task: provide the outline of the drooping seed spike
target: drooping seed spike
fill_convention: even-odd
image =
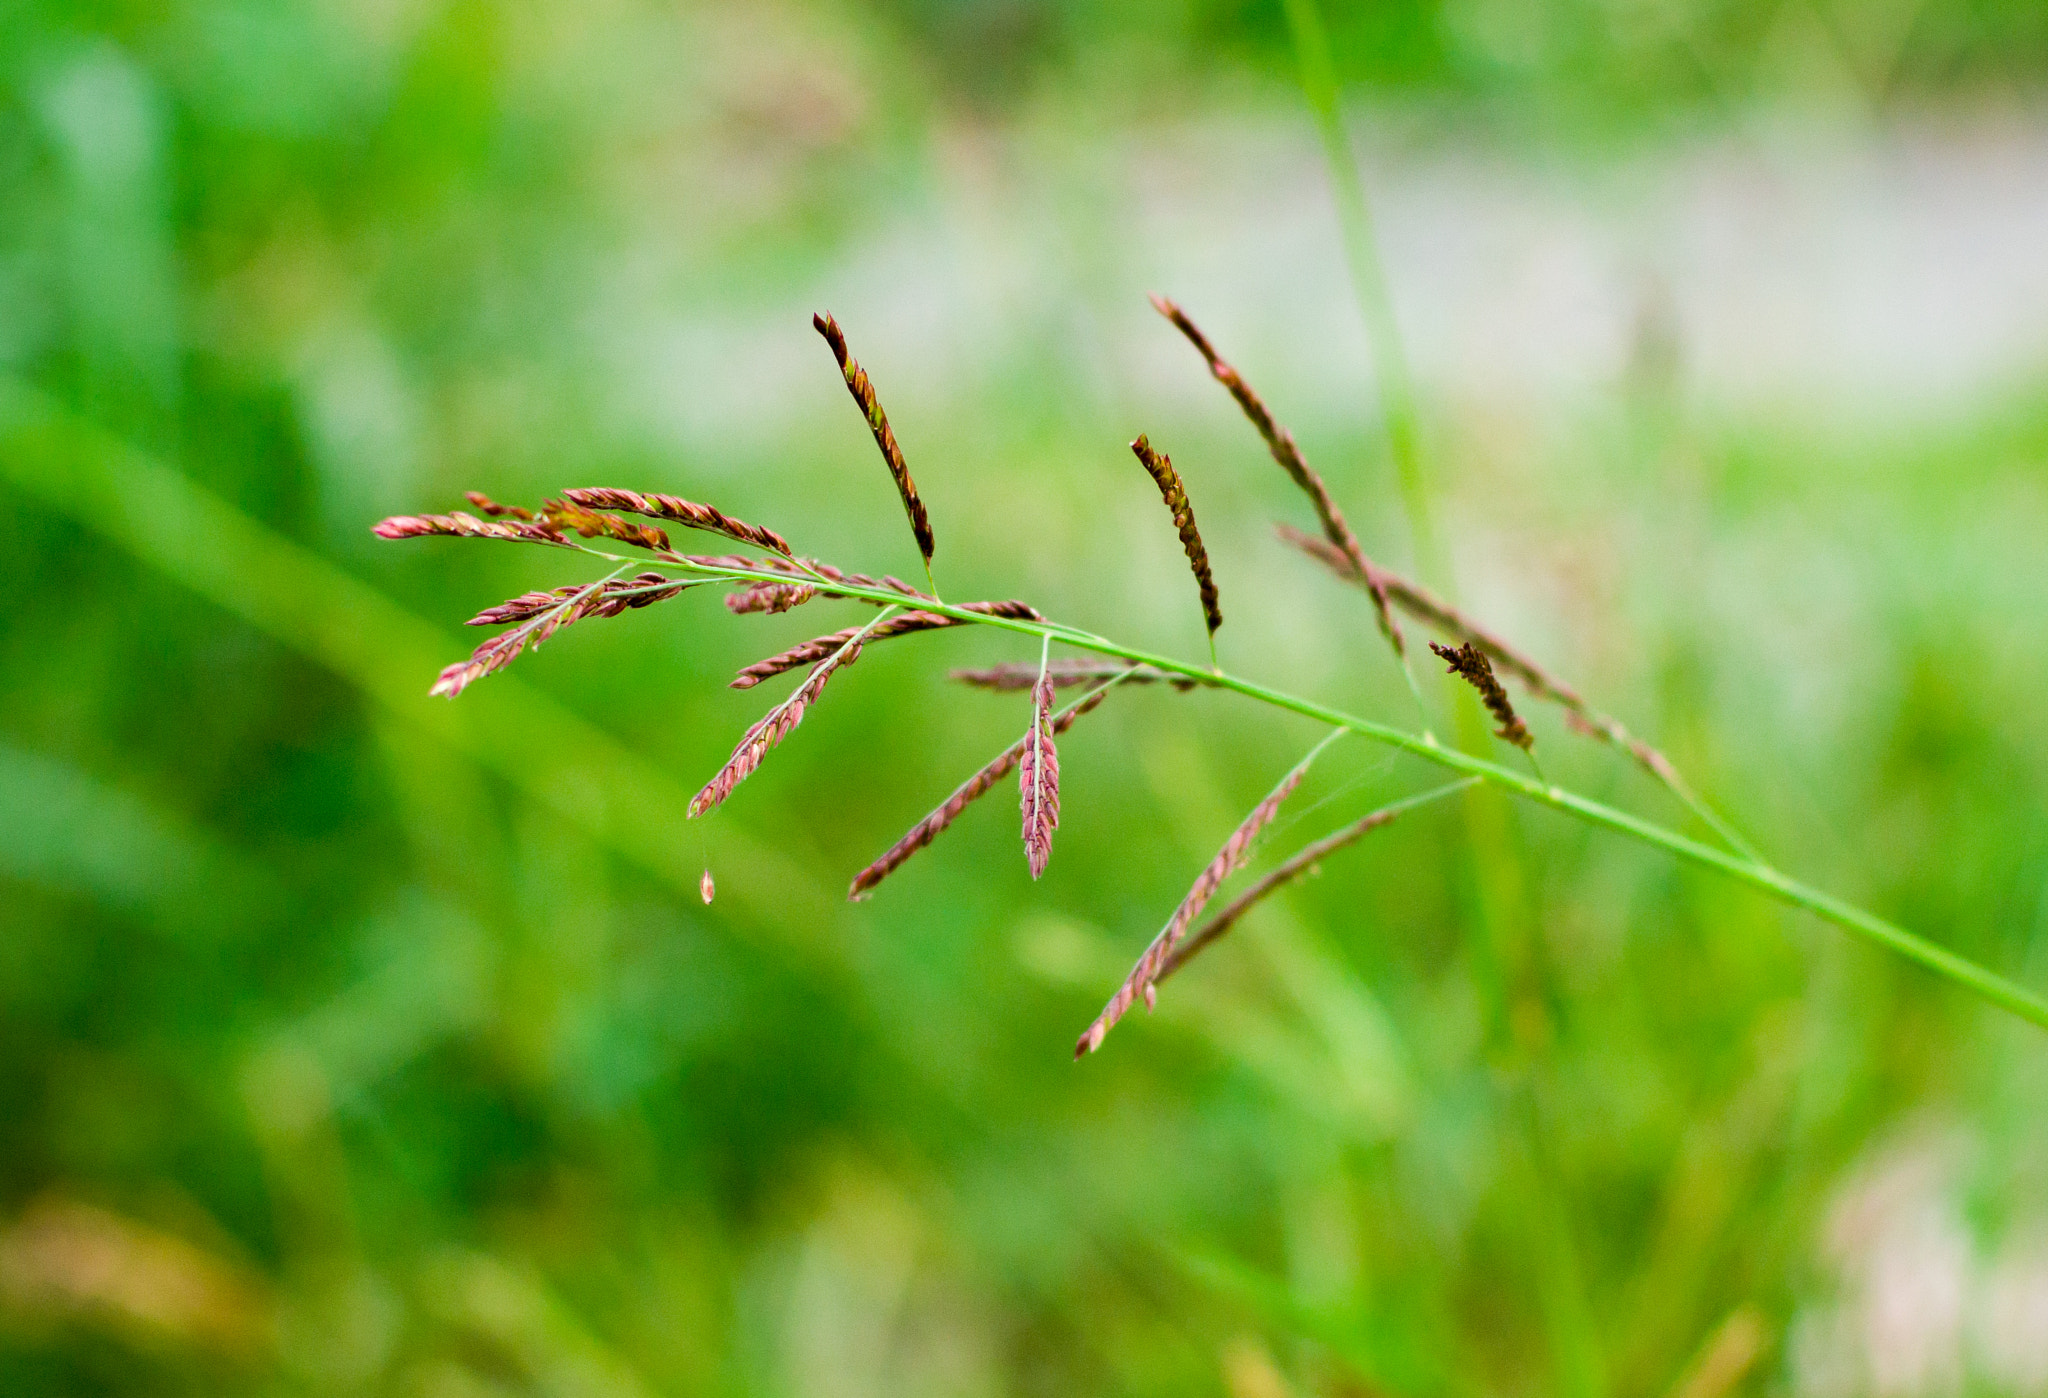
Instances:
[[[1431,650],[1447,664],[1449,671],[1461,677],[1477,691],[1483,703],[1499,724],[1495,736],[1526,751],[1533,749],[1533,736],[1515,711],[1484,650],[1469,641],[1456,649],[1436,642],[1430,642]]]
[[[1184,486],[1169,457],[1154,450],[1142,433],[1131,444],[1131,449],[1157,485],[1172,516],[1197,585],[1207,628],[1212,636],[1222,623],[1218,595],[1205,546],[1200,536]]]
[[[1032,690],[1033,711],[1031,725],[1026,734],[1018,766],[1020,785],[1023,840],[1032,879],[1041,877],[1049,861],[1053,835],[1059,820],[1059,766],[1052,725],[1053,684],[1043,673]]]
[[[864,368],[850,355],[843,332],[829,313],[814,314],[813,325],[829,345],[850,392],[865,417],[888,470],[897,487],[916,543],[928,567],[934,554],[934,541],[929,519],[889,422]]]
[[[1353,562],[1373,599],[1376,622],[1387,641],[1405,662],[1405,638],[1388,605],[1388,596],[1357,538],[1321,477],[1310,465],[1292,433],[1278,421],[1238,371],[1220,356],[1207,337],[1176,303],[1156,293],[1151,298],[1153,306],[1184,335],[1205,360],[1213,376],[1226,388],[1264,441],[1272,457],[1310,501],[1329,543]]]

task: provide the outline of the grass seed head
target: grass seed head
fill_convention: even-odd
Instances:
[[[1205,546],[1200,536],[1184,486],[1169,457],[1154,450],[1143,433],[1131,443],[1131,449],[1157,485],[1174,521],[1197,584],[1207,629],[1212,636],[1222,623],[1218,595]]]
[[[562,627],[587,619],[613,617],[628,609],[642,607],[677,596],[691,586],[655,572],[645,572],[629,579],[614,578],[591,584],[565,587],[549,592],[530,592],[480,612],[468,625],[516,624],[513,629],[482,642],[467,660],[443,668],[429,694],[452,698],[477,680],[507,666],[530,645],[536,649]]]
[[[756,770],[767,753],[800,724],[808,708],[818,699],[832,674],[857,660],[865,638],[857,631],[814,666],[801,686],[746,731],[724,766],[693,798],[687,812],[692,817],[700,816],[720,805],[737,785]]]
[[[573,499],[546,501],[541,518],[561,529],[572,530],[584,538],[603,537],[668,556],[674,557],[666,532],[656,527],[627,521],[618,515],[590,508]]]
[[[814,327],[829,344],[850,392],[865,417],[888,470],[897,487],[916,542],[924,561],[929,565],[934,554],[934,540],[928,517],[898,443],[865,369],[850,355],[843,332],[829,313],[817,313],[813,319]]]
[[[1323,745],[1318,746],[1289,772],[1273,790],[1244,819],[1196,880],[1161,932],[1146,949],[1120,987],[1076,1043],[1076,1059],[1099,1048],[1109,1031],[1137,1000],[1143,997],[1149,1010],[1156,1001],[1154,987],[1187,930],[1226,878],[1241,865],[1256,838],[1300,783]]]

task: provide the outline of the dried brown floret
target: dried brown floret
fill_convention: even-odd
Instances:
[[[1431,650],[1446,662],[1450,672],[1460,676],[1477,691],[1486,707],[1500,725],[1494,732],[1497,737],[1527,751],[1533,749],[1533,737],[1513,708],[1505,689],[1496,676],[1485,651],[1470,641],[1456,648],[1431,641]]]

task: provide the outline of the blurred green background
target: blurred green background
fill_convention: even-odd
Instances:
[[[0,1392],[12,1394],[1220,1394],[1897,1395],[2048,1391],[2048,1040],[1805,917],[1552,814],[1493,805],[1418,813],[1268,906],[1079,1066],[1071,1042],[1238,818],[1315,737],[1308,725],[1216,694],[1120,693],[1064,740],[1065,820],[1047,878],[1031,883],[1000,791],[860,906],[843,882],[1023,726],[1023,700],[949,687],[949,666],[1036,657],[1014,637],[952,633],[875,646],[715,819],[686,823],[681,806],[769,699],[723,687],[734,667],[847,619],[844,603],[736,619],[705,593],[570,631],[449,705],[425,693],[481,605],[588,573],[544,550],[370,538],[378,516],[606,483],[708,499],[850,569],[916,573],[896,499],[808,317],[829,307],[874,375],[932,511],[947,595],[1014,596],[1128,642],[1199,656],[1201,622],[1170,526],[1123,444],[1140,429],[1176,456],[1218,563],[1227,667],[1404,724],[1413,710],[1362,605],[1270,537],[1304,507],[1143,293],[1180,298],[1300,435],[1376,555],[1410,565],[1368,354],[1279,0],[829,0],[730,5],[376,0],[17,4],[0,9],[0,962]],[[1663,746],[1785,867],[2037,986],[2048,982],[2048,480],[2048,10],[2031,0],[1392,0],[1324,7],[1422,406],[1428,464],[1462,599]],[[1326,758],[1256,863],[1434,778],[1357,741]],[[1550,777],[1676,823],[1665,793],[1534,711]]]

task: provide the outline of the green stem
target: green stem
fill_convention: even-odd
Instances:
[[[1057,623],[987,615],[940,602],[926,602],[919,607],[966,623],[990,626],[1145,665],[1349,731],[1463,775],[1473,776],[1515,795],[1709,868],[1878,944],[2041,1028],[2048,1028],[2048,999],[1920,936],[1758,861],[1701,843],[1638,816],[1440,743],[1246,678],[1131,647],[1081,629]],[[667,564],[686,568],[694,574],[743,581],[786,580],[786,575],[750,569]],[[901,606],[901,594],[835,583],[835,592],[867,601]],[[598,550],[585,550],[606,558],[618,557]]]
[[[1316,0],[1284,0],[1304,94],[1314,116],[1330,171],[1348,266],[1370,344],[1390,449],[1414,542],[1418,570],[1431,585],[1449,587],[1448,560],[1435,529],[1420,446],[1420,417],[1366,195],[1342,120],[1337,83],[1327,35]]]

